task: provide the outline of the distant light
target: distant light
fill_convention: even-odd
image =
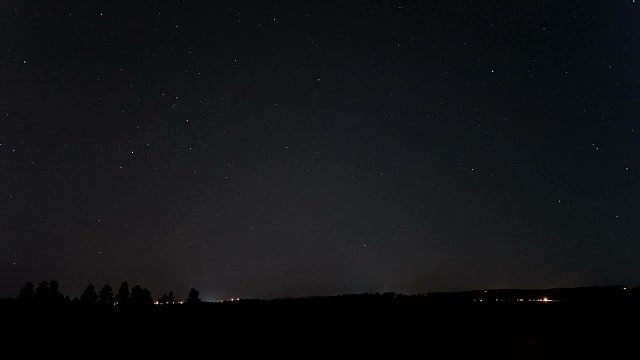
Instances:
[[[545,297],[545,299],[544,297],[542,301],[545,302],[549,302],[549,299]]]

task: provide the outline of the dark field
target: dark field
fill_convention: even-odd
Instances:
[[[1,308],[8,339],[35,344],[66,344],[71,342],[112,353],[121,347],[123,351],[151,356],[183,356],[200,354],[215,358],[220,357],[269,356],[299,357],[390,356],[394,358],[407,356],[423,358],[503,358],[526,359],[555,358],[633,358],[639,333],[636,320],[638,304],[628,302],[549,302],[447,303],[409,297],[354,296],[270,301],[249,300],[195,305],[156,305],[132,307],[67,305],[55,307],[22,306],[17,304],[6,304]],[[43,350],[36,346],[33,351]]]

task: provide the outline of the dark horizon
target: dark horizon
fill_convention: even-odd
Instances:
[[[60,291],[59,282],[51,281],[33,282],[29,281],[13,296],[0,299],[6,304],[41,305],[64,305],[70,303],[87,303],[85,296],[93,291],[93,301],[90,296],[89,304],[105,304],[101,298],[106,290],[110,300],[109,305],[116,305],[124,285],[127,297],[131,297],[134,292],[139,296],[145,292],[148,299],[147,304],[188,304],[190,299],[192,303],[212,303],[242,301],[278,301],[347,298],[351,299],[390,298],[418,298],[436,300],[439,305],[454,305],[461,300],[478,302],[483,298],[489,302],[497,301],[526,302],[556,302],[560,301],[581,302],[600,302],[606,304],[620,300],[640,300],[640,286],[635,286],[618,284],[585,286],[581,287],[535,288],[472,289],[456,291],[440,291],[419,293],[375,292],[349,293],[266,298],[255,297],[243,298],[235,297],[227,298],[201,299],[199,289],[191,288],[188,294],[177,294],[170,290],[161,294],[153,294],[146,288],[139,284],[131,285],[126,281],[119,284],[105,284],[99,287],[89,283],[82,294],[74,295]],[[57,283],[54,291],[60,299],[54,299],[50,293],[46,295],[50,300],[36,299],[44,283],[45,289],[53,288],[53,282]],[[366,304],[369,300],[364,300],[362,304]],[[138,301],[137,305],[145,305]]]
[[[204,298],[265,298],[391,292],[406,294],[491,288],[549,288],[640,283],[639,201],[640,99],[640,3],[629,1],[409,1],[391,2],[220,1],[204,4],[189,2],[66,1],[62,3],[3,1],[0,10],[0,36],[5,43],[0,62],[0,298],[12,297],[28,281],[58,280],[64,293],[79,295],[88,284],[142,284],[154,294],[185,294],[194,286]]]

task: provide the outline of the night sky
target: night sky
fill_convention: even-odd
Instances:
[[[118,286],[123,281],[149,288],[155,297],[172,290],[180,299],[194,286],[205,300],[232,297],[279,297],[391,291],[409,293],[496,288],[532,288],[639,283],[640,275],[640,49],[640,2],[622,1],[440,1],[209,1],[0,1],[0,297],[14,297],[26,281],[59,280],[62,292],[77,297],[88,284]]]

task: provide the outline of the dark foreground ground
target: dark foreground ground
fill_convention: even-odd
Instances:
[[[195,305],[153,305],[133,307],[114,306],[110,307],[72,305],[43,307],[6,304],[0,307],[3,324],[3,343],[33,357],[40,352],[51,352],[82,357],[175,357],[238,358],[255,357],[268,358],[369,357],[457,359],[526,359],[637,358],[640,330],[637,323],[640,303],[630,302],[605,302],[465,303],[429,302],[408,298],[353,298],[262,301],[253,300]]]

